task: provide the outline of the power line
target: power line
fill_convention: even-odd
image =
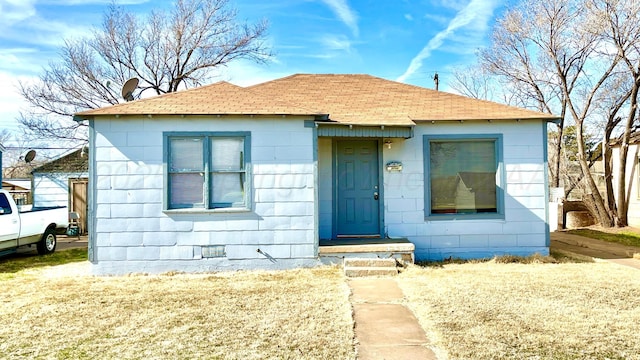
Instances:
[[[21,150],[26,149],[45,150],[71,150],[77,148],[75,147],[18,147],[6,146],[5,149],[8,150]]]

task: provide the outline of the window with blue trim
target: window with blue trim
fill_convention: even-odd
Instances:
[[[434,218],[487,217],[496,217],[503,213],[502,207],[503,201],[500,183],[502,178],[501,161],[501,135],[462,135],[458,137],[446,136],[428,136],[424,136],[425,171],[425,216]]]
[[[238,133],[217,132],[213,133],[171,133],[165,134],[168,191],[167,198],[167,209],[196,208],[210,209],[223,208],[248,208],[248,165],[249,159],[250,137],[249,133]]]

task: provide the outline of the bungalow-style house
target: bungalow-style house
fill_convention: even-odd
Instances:
[[[249,268],[279,268],[317,265],[325,248],[337,243],[378,243],[407,241],[415,250],[415,259],[476,258],[505,254],[549,253],[546,147],[547,122],[556,120],[555,116],[414,86],[365,75],[319,75],[299,74],[243,88],[226,82],[78,113],[76,121],[88,120],[90,128],[89,215],[89,254],[95,274],[119,274],[133,272],[196,271]]]
[[[68,207],[69,211],[78,213],[80,217],[81,229],[87,229],[87,199],[88,177],[88,152],[86,148],[82,148],[66,154],[37,167],[32,170],[32,194],[34,207],[64,206]]]

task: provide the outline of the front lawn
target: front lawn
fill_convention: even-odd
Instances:
[[[87,248],[75,248],[66,250],[60,251],[45,255],[25,254],[14,254],[0,258],[0,281],[15,277],[18,272],[29,269],[35,269],[52,266],[77,262],[83,262],[87,260]]]
[[[87,276],[88,264],[84,262],[49,267],[29,268],[15,272],[11,278],[0,278],[0,285],[3,290],[0,296],[0,353],[4,359],[22,359],[196,359],[354,359],[353,332],[349,292],[340,269],[333,267],[272,272],[238,272],[197,275],[180,274],[156,276],[96,277]]]
[[[449,264],[438,267],[412,267],[397,278],[407,298],[407,304],[414,312],[436,346],[451,359],[640,359],[640,338],[638,334],[640,321],[640,270],[604,262],[549,264],[507,264],[492,261],[481,263]]]

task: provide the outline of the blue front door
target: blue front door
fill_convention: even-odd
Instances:
[[[336,183],[336,220],[335,235],[340,238],[347,237],[380,237],[380,218],[378,144],[377,140],[343,140],[337,141],[336,150]]]

